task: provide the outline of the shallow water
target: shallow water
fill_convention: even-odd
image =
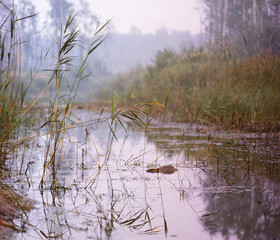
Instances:
[[[83,120],[84,126],[77,128],[69,129],[65,135],[61,160],[57,152],[55,166],[59,166],[56,175],[56,188],[52,188],[53,184],[53,172],[51,165],[46,172],[42,189],[38,188],[42,176],[46,149],[46,136],[41,137],[13,154],[6,163],[13,177],[9,180],[19,192],[36,201],[35,209],[22,218],[13,220],[24,231],[12,234],[14,239],[121,239],[278,239],[280,235],[280,175],[279,164],[280,158],[279,135],[229,133],[213,131],[203,126],[183,124],[153,122],[147,131],[136,127],[125,132],[119,124],[115,136],[111,135],[107,121],[97,123],[98,115],[85,111],[76,111],[76,115]],[[179,170],[172,174],[154,173],[145,172],[149,166],[156,168],[168,164],[175,166]]]

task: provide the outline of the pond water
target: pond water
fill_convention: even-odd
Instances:
[[[43,185],[39,188],[44,168],[44,163],[47,147],[47,135],[40,134],[35,140],[27,143],[5,162],[12,176],[8,181],[22,194],[35,201],[35,208],[18,219],[14,219],[14,223],[22,230],[2,239],[116,239],[273,239],[280,239],[280,171],[279,167],[280,155],[280,142],[279,135],[230,133],[213,131],[203,126],[183,124],[152,122],[147,130],[136,127],[124,131],[121,125],[111,125],[106,121],[95,121],[100,117],[86,110],[77,110],[75,114],[80,125],[66,131],[62,148],[57,150],[54,167],[49,166],[45,172]],[[155,168],[171,164],[178,170],[171,174],[145,172],[149,168]],[[114,134],[109,130],[114,128]]]

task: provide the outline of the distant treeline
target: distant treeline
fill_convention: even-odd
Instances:
[[[185,48],[195,47],[196,48],[202,44],[204,34],[199,34],[194,36],[188,31],[181,32],[175,31],[169,33],[166,29],[162,29],[153,34],[141,34],[140,30],[135,29],[129,33],[125,34],[114,33],[110,34],[102,47],[98,49],[96,57],[101,61],[95,63],[99,64],[103,62],[105,71],[109,73],[115,73],[127,71],[137,66],[144,66],[152,62],[152,59],[158,51],[165,49],[172,49],[176,51],[179,51]]]
[[[45,69],[51,64],[50,59],[54,59],[57,55],[57,51],[60,43],[61,29],[62,24],[65,24],[69,14],[73,9],[77,12],[76,23],[82,31],[88,33],[88,35],[82,35],[78,38],[83,42],[85,46],[91,41],[92,35],[96,30],[96,26],[99,24],[99,19],[96,14],[90,11],[89,2],[84,0],[75,3],[65,0],[48,0],[49,10],[44,18],[41,13],[25,21],[19,21],[21,46],[21,56],[22,68],[24,72],[35,71]],[[136,27],[132,27],[131,32],[126,34],[119,34],[110,31],[110,25],[114,25],[114,20],[111,21],[108,28],[103,29],[103,34],[106,39],[98,49],[93,56],[89,58],[88,72],[93,72],[95,76],[105,75],[128,70],[137,65],[146,65],[156,53],[158,51],[165,48],[177,49],[191,45],[198,46],[202,37],[198,35],[193,37],[188,31],[184,32],[174,32],[168,33],[164,28],[153,34],[142,35]],[[2,3],[11,8],[17,9],[18,18],[22,18],[37,13],[35,2],[34,0],[22,0],[14,7],[11,0],[3,0]],[[79,62],[79,57],[85,53],[80,50],[73,49],[73,53],[77,58]],[[7,12],[3,10],[5,6],[1,5],[0,18],[5,20]]]
[[[203,0],[201,6],[204,10],[205,15],[204,22],[205,32],[196,36],[192,36],[189,32],[167,32],[164,28],[153,34],[143,35],[136,27],[127,34],[112,33],[108,27],[107,35],[107,39],[93,56],[89,60],[89,72],[94,72],[95,75],[104,75],[128,70],[137,65],[146,65],[156,53],[156,52],[165,48],[177,50],[183,47],[189,48],[192,44],[195,48],[207,42],[216,46],[219,41],[224,42],[226,39],[239,55],[251,55],[263,49],[269,49],[274,53],[279,53],[280,49],[280,0],[247,0],[241,1],[219,0]],[[49,64],[48,59],[52,59],[56,56],[61,32],[61,24],[65,24],[67,17],[73,8],[78,14],[77,18],[77,23],[84,32],[90,33],[94,32],[99,21],[97,14],[90,11],[89,2],[85,0],[78,1],[74,4],[68,0],[47,0],[50,7],[46,15],[42,20],[43,14],[39,13],[37,17],[18,22],[21,30],[20,35],[22,52],[21,57],[23,71],[36,70],[40,67],[44,69],[41,65],[42,61],[47,67]],[[37,13],[34,0],[23,0],[18,2],[15,8],[19,14],[18,18]],[[91,34],[80,36],[80,39],[85,43],[90,42]],[[13,1],[7,0],[0,1],[7,6],[11,6]],[[5,19],[6,11],[0,11],[0,18]],[[76,56],[84,55],[84,52],[74,50]],[[114,20],[112,20],[112,25],[114,25]]]

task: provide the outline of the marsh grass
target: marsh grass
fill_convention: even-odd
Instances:
[[[206,47],[196,50],[192,50],[183,49],[181,53],[176,53],[171,50],[165,50],[158,52],[154,60],[154,63],[144,69],[137,69],[129,73],[116,76],[110,83],[113,87],[108,86],[100,94],[100,98],[104,99],[111,94],[115,94],[118,101],[131,104],[148,99],[160,102],[164,102],[168,99],[169,116],[172,120],[192,122],[195,121],[203,121],[204,124],[213,124],[218,127],[256,131],[279,131],[279,121],[280,113],[279,109],[280,99],[280,61],[279,56],[265,50],[260,54],[242,58],[238,56],[228,42],[214,47],[210,50]],[[118,94],[114,93],[113,89],[118,89]]]
[[[76,16],[72,11],[65,24],[61,26],[61,31],[59,39],[54,39],[57,51],[56,57],[52,63],[43,73],[46,83],[33,99],[25,100],[26,94],[30,85],[36,77],[43,74],[39,72],[30,72],[30,84],[25,88],[26,85],[21,78],[21,67],[17,64],[20,64],[21,46],[20,30],[17,22],[36,16],[32,15],[18,19],[15,8],[9,8],[2,3],[7,13],[6,18],[1,26],[1,86],[0,92],[1,132],[0,136],[1,150],[1,158],[4,159],[7,154],[12,151],[12,148],[29,142],[32,150],[36,146],[36,139],[42,139],[45,144],[43,170],[41,178],[40,188],[43,190],[44,186],[44,179],[47,173],[53,177],[51,188],[55,189],[57,184],[57,173],[65,155],[69,144],[75,144],[71,139],[75,128],[82,127],[88,132],[87,127],[91,124],[95,124],[101,121],[107,121],[110,132],[105,160],[102,164],[100,161],[97,148],[95,147],[97,158],[91,157],[98,169],[104,166],[109,159],[113,141],[118,141],[116,133],[119,128],[126,129],[132,122],[140,126],[147,128],[150,121],[149,112],[151,108],[160,109],[165,107],[161,104],[156,102],[151,102],[139,104],[131,108],[122,109],[112,101],[111,106],[111,113],[110,117],[102,118],[103,109],[100,113],[99,119],[86,124],[73,116],[73,108],[77,95],[78,89],[84,79],[90,76],[87,70],[87,62],[90,56],[102,43],[106,37],[101,33],[110,21],[103,24],[98,23],[91,42],[87,46],[83,46],[79,40],[80,32],[76,20]],[[23,128],[22,123],[26,121],[31,118],[28,134],[22,132]],[[82,48],[83,54],[78,62],[77,57],[73,54],[77,48]],[[89,154],[86,149],[76,144],[78,148],[83,149],[84,153]],[[67,86],[68,93],[61,89],[62,85]],[[71,73],[71,80],[74,73],[74,81],[70,81],[68,78]],[[42,60],[48,57],[49,49]],[[72,72],[71,69],[78,69],[78,72]],[[72,130],[72,132],[69,137],[66,133]],[[25,73],[24,82],[28,75]],[[94,145],[92,136],[90,137]],[[16,135],[11,136],[12,133]]]
[[[42,90],[32,99],[27,102],[25,100],[26,94],[30,85],[25,83],[21,78],[21,46],[22,44],[18,22],[35,16],[35,14],[18,19],[15,6],[11,8],[1,3],[1,7],[5,10],[6,18],[1,23],[0,40],[1,60],[0,64],[1,68],[0,83],[0,123],[1,161],[5,159],[6,154],[12,150],[13,146],[36,139],[38,137],[46,136],[46,149],[42,182],[47,168],[52,165],[53,177],[53,186],[55,187],[56,174],[58,165],[62,161],[65,130],[74,126],[68,126],[74,123],[71,119],[72,110],[80,83],[84,79],[90,75],[85,72],[88,58],[106,38],[100,34],[109,22],[102,25],[98,24],[93,37],[87,48],[82,47],[85,52],[84,57],[81,61],[74,81],[71,85],[67,80],[67,75],[75,59],[72,55],[73,50],[81,46],[79,39],[80,32],[75,21],[76,16],[72,11],[65,24],[61,29],[61,34],[59,39],[55,42],[58,50],[54,64],[44,71],[48,73],[49,78]],[[35,131],[26,136],[16,133],[23,130],[22,123],[27,122],[29,118],[33,119],[29,128]],[[61,93],[61,85],[64,80],[68,85],[68,93]],[[31,83],[37,74],[30,72]],[[43,123],[41,116],[43,113],[45,116]],[[56,91],[51,91],[53,87]],[[27,85],[27,89],[23,87]],[[37,106],[34,111],[35,104]],[[46,111],[49,115],[45,115]],[[54,160],[57,156],[57,161]]]
[[[31,15],[18,20],[15,8],[10,9],[1,2],[7,12],[6,18],[0,26],[1,73],[0,78],[0,124],[1,166],[5,164],[6,159],[12,155],[14,150],[21,149],[20,166],[19,175],[24,178],[32,168],[34,162],[31,158],[33,150],[39,147],[39,140],[45,144],[42,148],[42,162],[38,163],[43,165],[40,180],[39,188],[43,199],[44,192],[50,190],[54,196],[66,188],[60,181],[61,167],[70,145],[74,145],[78,149],[82,151],[82,156],[87,155],[95,165],[96,170],[87,184],[84,188],[91,191],[100,175],[101,170],[108,171],[107,167],[114,141],[118,141],[117,133],[120,128],[126,131],[132,122],[142,127],[147,128],[150,121],[149,108],[163,108],[161,104],[154,102],[140,104],[129,109],[122,109],[112,101],[111,115],[103,118],[103,110],[101,110],[99,118],[86,123],[74,116],[73,111],[78,89],[84,79],[91,75],[86,71],[88,58],[102,43],[106,39],[101,33],[109,21],[104,24],[98,24],[92,40],[87,47],[82,46],[79,40],[80,33],[76,21],[76,16],[72,11],[65,24],[61,29],[60,37],[55,42],[57,49],[56,57],[53,62],[43,73],[39,72],[22,73],[20,65],[21,53],[21,40],[18,22],[36,16]],[[154,228],[145,226],[150,224],[148,209],[139,210],[136,214],[123,215],[114,211],[114,196],[112,196],[112,205],[111,214],[107,216],[105,212],[100,224],[109,238],[116,222],[127,227],[140,231],[144,227],[148,233],[154,232]],[[106,152],[102,160],[89,129],[92,125],[106,122],[109,130]],[[30,224],[28,219],[22,220],[37,233],[40,238],[60,237],[64,236],[59,223],[63,220],[63,216],[48,225],[49,229],[45,232]],[[72,138],[76,128],[84,128],[86,133],[86,140],[93,145],[94,149],[89,150],[78,142],[74,142]],[[43,76],[44,81],[40,81],[40,91],[33,97],[26,98],[30,86],[36,76]],[[77,62],[77,57],[73,56],[74,49],[82,47],[83,53],[83,59]],[[78,70],[75,74],[74,81],[67,81],[70,73],[73,80],[73,63]],[[108,188],[113,190],[112,181],[108,176]],[[86,166],[82,157],[81,162],[77,160],[78,164],[82,164],[83,170]],[[29,75],[31,83],[26,85],[26,80]],[[62,85],[67,86],[68,92],[62,89]],[[44,57],[48,57],[48,50]],[[28,163],[28,154],[31,155]],[[35,88],[32,88],[32,96]],[[1,172],[5,171],[1,167]],[[50,218],[46,215],[46,219]]]
[[[0,125],[1,123],[0,131],[1,141],[9,137],[11,130],[20,119],[17,119],[21,109],[18,108],[19,105],[22,106],[24,100],[25,94],[25,90],[21,88],[21,84],[19,75],[20,69],[17,59],[21,58],[20,57],[20,43],[18,34],[16,30],[17,24],[22,19],[17,19],[15,12],[11,10],[5,5],[1,3],[2,7],[3,7],[7,10],[7,14],[1,23],[0,28],[0,48],[1,52],[0,65],[1,66],[0,73]],[[5,29],[8,24],[8,30]]]

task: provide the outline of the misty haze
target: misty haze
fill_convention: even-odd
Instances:
[[[242,1],[216,0],[141,0],[108,0],[104,1],[90,0],[23,0],[19,1],[1,0],[0,5],[0,231],[0,239],[156,239],[279,239],[280,232],[280,83],[280,0],[246,0]]]

